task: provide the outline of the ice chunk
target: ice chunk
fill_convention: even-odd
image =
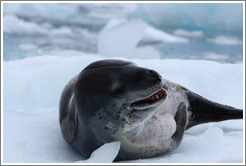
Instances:
[[[216,44],[229,45],[242,45],[243,42],[239,39],[235,37],[223,36],[217,36],[214,38],[210,38],[206,40],[209,42],[211,42]]]
[[[34,33],[45,34],[49,32],[44,28],[41,27],[37,24],[32,22],[28,22],[20,19],[18,18],[14,15],[11,15],[7,14],[9,15],[4,15],[3,20],[3,32],[8,33],[12,33],[21,34],[25,33],[26,34],[36,34]]]
[[[120,149],[120,142],[114,142],[110,143],[107,143],[103,145],[99,148],[93,152],[88,160],[80,161],[77,162],[80,163],[112,163],[115,158],[117,155]]]
[[[88,12],[88,15],[92,17],[95,17],[103,19],[118,18],[127,17],[127,15],[135,11],[138,6],[138,4],[134,3],[82,3],[80,4],[79,5],[79,9]]]
[[[123,57],[140,58],[161,58],[159,53],[156,49],[149,47],[151,46],[145,47],[140,47],[142,48],[137,47],[137,43],[141,41],[142,42],[154,42],[158,41],[163,42],[183,42],[185,43],[189,41],[188,39],[172,35],[157,29],[151,26],[140,20],[135,20],[127,21],[123,19],[112,19],[99,34],[98,41],[98,53],[112,57],[119,56]]]
[[[6,14],[14,14],[28,16],[33,16],[57,18],[71,17],[76,15],[76,10],[74,10],[73,6],[66,4],[68,5],[64,5],[56,3],[5,3],[3,6],[3,12]]]
[[[70,28],[63,26],[65,27],[54,28],[50,25],[46,24],[39,24],[35,22],[27,21],[24,20],[19,18],[16,15],[8,14],[3,16],[3,32],[6,33],[12,33],[21,35],[26,34],[34,35],[40,34],[44,35],[57,36],[66,36],[70,35],[70,37],[73,33]]]
[[[200,38],[204,36],[204,33],[201,31],[196,30],[194,31],[189,31],[181,29],[178,29],[174,31],[174,35],[187,37]]]
[[[198,30],[202,29],[206,30],[206,34],[212,34],[217,33],[219,34],[224,33],[228,33],[234,32],[242,36],[243,28],[243,4],[237,3],[205,3],[177,3],[141,3],[134,14],[140,18],[144,19],[147,22],[155,26],[155,27],[167,29],[171,30],[175,29],[184,28],[188,30]]]
[[[130,57],[134,49],[139,41],[143,35],[147,26],[148,25],[144,22],[140,20],[132,20],[125,22],[108,27],[104,29],[99,33],[98,40],[98,53],[104,55],[111,57],[116,57],[114,56],[121,57]]]
[[[180,42],[185,43],[189,42],[189,40],[185,38],[176,36],[165,32],[151,26],[148,26],[142,39],[142,41],[147,42],[154,41],[171,42]]]

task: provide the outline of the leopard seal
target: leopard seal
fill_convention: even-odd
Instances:
[[[229,106],[219,104],[208,100],[182,86],[162,78],[158,73],[152,70],[140,67],[129,61],[115,60],[102,60],[91,63],[69,82],[65,87],[60,98],[59,113],[59,119],[61,131],[64,139],[69,144],[85,158],[89,158],[92,152],[107,142],[121,141],[121,148],[115,160],[129,160],[153,157],[165,154],[174,150],[180,145],[185,131],[189,128],[204,123],[215,122],[232,119],[239,119],[243,118],[243,111]]]

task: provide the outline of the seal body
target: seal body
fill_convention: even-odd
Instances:
[[[95,62],[89,65],[79,74],[70,80],[64,89],[61,96],[59,110],[59,119],[63,138],[76,150],[86,158],[90,157],[91,153],[102,145],[110,142],[117,141],[121,141],[121,148],[115,160],[125,160],[145,158],[158,156],[172,151],[178,147],[182,140],[185,130],[196,125],[204,123],[221,121],[231,119],[240,119],[244,116],[242,110],[212,102],[198,95],[179,85],[164,79],[155,71],[137,66],[131,62],[118,60],[104,60]]]

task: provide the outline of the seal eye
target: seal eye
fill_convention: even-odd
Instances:
[[[125,89],[121,86],[119,86],[115,88],[114,89],[112,92],[114,96],[119,96],[123,94],[124,90]]]

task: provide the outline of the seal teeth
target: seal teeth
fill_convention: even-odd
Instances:
[[[166,96],[167,93],[165,89],[163,88],[160,89],[160,90],[151,96],[145,99],[140,100],[133,103],[132,102],[132,106],[142,105],[146,105],[146,104],[148,105],[158,100],[164,96]]]

